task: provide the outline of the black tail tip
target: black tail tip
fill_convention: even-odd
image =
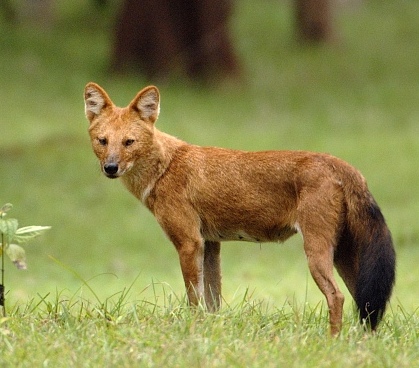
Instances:
[[[384,309],[380,309],[374,310],[370,308],[369,303],[367,303],[364,309],[360,309],[360,323],[365,326],[366,329],[370,331],[374,331],[377,329],[378,325],[381,321],[384,314]]]

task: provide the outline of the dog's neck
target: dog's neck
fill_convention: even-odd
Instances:
[[[144,204],[146,204],[147,199],[159,178],[162,176],[169,166],[178,148],[188,143],[154,128],[153,143],[148,154],[140,158],[133,168],[128,173],[121,177],[124,184],[131,193],[135,196]]]

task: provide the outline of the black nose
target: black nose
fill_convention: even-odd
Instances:
[[[115,163],[104,164],[104,170],[107,175],[115,175],[118,171],[118,165],[119,164]]]

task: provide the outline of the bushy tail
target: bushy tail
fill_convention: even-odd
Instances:
[[[349,216],[348,220],[355,217],[356,221],[348,224],[352,229],[353,240],[357,249],[358,262],[358,273],[356,279],[354,298],[359,309],[361,321],[365,320],[372,330],[375,330],[383,315],[392,291],[395,280],[395,254],[391,234],[386,224],[380,209],[370,194],[368,193],[355,209],[356,212]]]
[[[368,189],[365,180],[358,171],[346,163],[336,166],[338,175],[345,184],[343,188],[346,207],[346,220],[335,255],[335,264],[353,297],[359,310],[361,322],[365,321],[371,329],[375,330],[385,311],[387,303],[390,298],[395,281],[395,268],[396,258],[391,235],[381,211]]]

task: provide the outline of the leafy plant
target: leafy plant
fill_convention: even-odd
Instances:
[[[4,253],[8,256],[18,269],[27,269],[25,250],[19,245],[14,243],[23,244],[40,235],[46,230],[50,229],[50,226],[28,226],[20,228],[18,226],[18,220],[13,218],[6,218],[7,213],[13,207],[9,202],[0,208],[0,236],[1,273],[0,296],[0,305],[4,307]]]

